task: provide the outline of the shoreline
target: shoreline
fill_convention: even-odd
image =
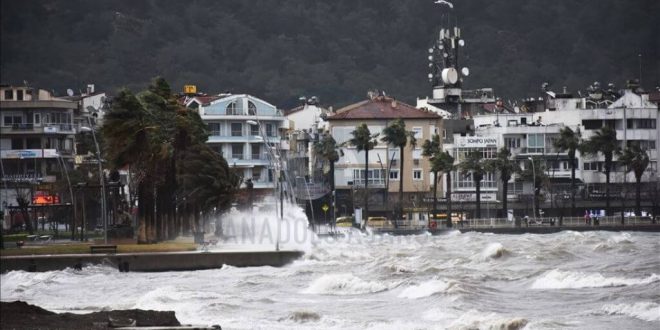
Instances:
[[[200,326],[182,325],[177,319],[174,311],[160,311],[136,309],[122,310],[101,311],[82,314],[66,313],[56,313],[22,301],[13,301],[9,302],[1,301],[0,306],[0,329],[37,329],[48,330],[71,329],[93,329],[97,330],[110,329],[138,329],[142,328],[175,329],[221,329],[220,325],[206,326]]]
[[[0,256],[0,274],[15,270],[34,272],[60,270],[68,268],[79,269],[88,264],[101,264],[110,265],[122,272],[136,271],[142,272],[185,271],[221,268],[225,265],[240,267],[265,266],[281,267],[303,256],[304,252],[293,250],[282,250],[278,251],[226,251],[139,253],[95,254],[34,255],[10,256]]]

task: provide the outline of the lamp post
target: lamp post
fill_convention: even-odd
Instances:
[[[533,218],[536,223],[536,178],[534,161],[532,157],[528,157],[528,159],[531,162],[533,171],[533,205]]]
[[[104,229],[104,243],[107,244],[108,242],[107,225],[106,206],[105,183],[102,164],[100,150],[98,142],[96,137],[95,132],[91,127],[92,126],[90,117],[87,116],[88,123],[90,127],[80,127],[80,131],[91,131],[95,146],[98,165],[99,177],[100,184],[101,188],[101,218],[103,223]]]
[[[257,126],[260,136],[259,136],[268,152],[270,165],[277,170],[277,177],[279,189],[279,200],[280,214],[277,228],[276,247],[276,251],[279,251],[279,243],[281,227],[281,221],[283,221],[283,208],[284,193],[283,189],[284,177],[283,169],[281,165],[281,160],[279,156],[274,154],[270,146],[267,141],[267,137],[263,132],[261,123],[259,121],[251,120],[247,120],[246,123],[252,126]],[[277,160],[277,163],[274,161]]]

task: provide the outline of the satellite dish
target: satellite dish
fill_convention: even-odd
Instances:
[[[433,78],[433,74],[429,73],[428,76],[429,79]]]
[[[446,68],[442,70],[442,74],[441,74],[443,82],[447,84],[455,84],[458,80],[458,73],[455,68]]]
[[[465,67],[464,66],[461,70],[461,72],[463,75],[464,76],[469,76],[469,68]]]
[[[461,38],[458,42],[461,47],[463,47],[465,45],[465,41],[462,39]]]
[[[72,89],[68,88],[67,91],[67,95],[71,97],[72,96],[74,96],[74,91]]]
[[[433,67],[433,63],[429,63],[429,67]]]
[[[432,61],[433,60],[433,56],[431,55],[429,55],[428,58],[429,61]]]
[[[429,53],[433,53],[434,49],[432,48],[430,48],[428,49]]]
[[[449,56],[448,53],[443,53],[443,57],[447,58]]]

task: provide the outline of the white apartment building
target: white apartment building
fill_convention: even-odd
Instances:
[[[589,139],[596,130],[604,126],[609,126],[615,129],[622,148],[635,143],[646,149],[651,162],[642,178],[643,185],[658,182],[657,164],[660,139],[660,119],[658,106],[648,100],[648,94],[638,94],[626,89],[619,98],[611,102],[595,102],[589,98],[557,98],[550,95],[546,98],[546,110],[542,112],[479,115],[474,117],[475,136],[471,137],[454,136],[454,142],[443,147],[452,152],[459,163],[462,153],[471,148],[479,148],[484,151],[484,158],[494,157],[494,152],[501,147],[507,147],[522,168],[531,167],[529,157],[542,159],[546,166],[546,172],[553,190],[555,204],[549,199],[551,195],[547,194],[544,207],[566,207],[569,203],[564,202],[570,194],[570,180],[571,172],[570,163],[566,152],[560,152],[553,147],[553,140],[558,138],[560,129],[568,127],[575,131],[579,130],[583,140]],[[604,159],[602,155],[592,156],[583,155],[578,151],[576,155],[578,167],[576,171],[576,180],[579,186],[578,196],[584,208],[602,208],[597,199],[603,195],[605,176],[602,172]],[[634,173],[630,172],[626,174],[623,167],[616,163],[610,177],[612,185],[610,191],[612,199],[623,198],[632,200],[634,195],[632,185],[635,181]],[[485,177],[482,183],[482,201],[501,201],[501,194],[493,194],[501,189],[501,184],[495,173]],[[511,202],[523,202],[521,196],[532,194],[531,182],[524,183],[515,175],[509,183],[508,198]],[[473,200],[474,189],[471,182],[462,179],[460,174],[454,173],[453,191],[460,194],[457,199]],[[557,204],[557,198],[565,200]],[[617,203],[612,202],[612,206],[617,207]]]
[[[278,161],[274,156],[289,149],[288,142],[282,139],[283,130],[288,129],[288,122],[280,110],[270,103],[250,95],[244,94],[233,95],[227,94],[214,97],[207,103],[198,104],[198,110],[202,120],[207,126],[210,132],[207,143],[227,160],[230,167],[242,169],[243,181],[241,187],[245,188],[246,179],[251,179],[254,185],[254,189],[272,189],[276,187],[277,180],[274,162]]]

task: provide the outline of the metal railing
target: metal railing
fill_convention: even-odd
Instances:
[[[518,218],[513,221],[503,218],[473,219],[469,219],[455,222],[456,228],[501,228],[521,226],[560,226],[560,217],[538,217],[536,218]],[[627,226],[646,225],[658,223],[658,221],[653,222],[653,218],[647,216],[643,217],[637,216],[624,217],[623,225],[620,214],[614,216],[592,217],[587,220],[583,217],[563,217],[561,220],[561,227],[607,226]]]

